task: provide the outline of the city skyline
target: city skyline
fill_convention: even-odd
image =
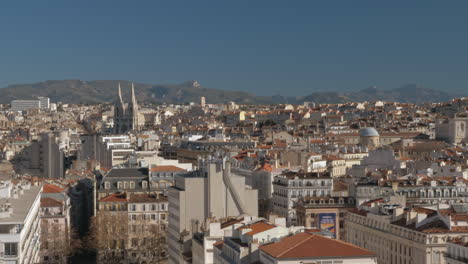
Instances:
[[[1,3],[0,31],[3,37],[0,87],[21,83],[31,83],[44,80],[79,79],[85,80],[126,79],[141,83],[174,84],[193,79],[198,80],[206,87],[219,89],[249,91],[258,94],[306,95],[316,91],[355,91],[374,86],[384,89],[393,89],[409,83],[416,83],[428,88],[462,94],[468,82],[464,69],[468,66],[465,49],[468,39],[463,34],[467,20],[463,13],[468,4],[460,1],[445,3],[426,1],[379,3],[368,1],[307,2],[299,1],[292,4],[276,1],[223,3],[208,1],[193,3],[165,3],[141,1],[137,5],[120,1],[82,2],[73,4],[56,1],[46,6],[32,2],[26,8],[14,3]]]

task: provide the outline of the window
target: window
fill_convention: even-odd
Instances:
[[[105,189],[110,189],[110,182],[105,182]]]
[[[161,214],[160,216],[161,220],[165,220],[166,219],[166,215],[165,214]]]
[[[156,215],[155,214],[151,214],[151,220],[154,220],[152,221],[156,220]]]
[[[165,208],[165,204],[161,204],[161,210],[164,210],[162,211],[167,210]]]
[[[5,248],[4,253],[6,256],[16,256],[17,254],[17,248],[18,244],[16,243],[6,243],[4,244]]]
[[[138,245],[138,239],[137,238],[133,238],[131,241],[132,245],[132,247],[137,247]]]
[[[136,205],[131,205],[130,208],[131,211],[136,211]]]

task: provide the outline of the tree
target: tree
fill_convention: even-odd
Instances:
[[[140,214],[130,216],[126,210],[124,211],[98,211],[97,215],[93,217],[89,234],[85,237],[84,244],[87,250],[96,252],[98,263],[136,263],[141,264],[160,263],[167,258],[166,229],[166,224],[162,221],[158,219],[150,219],[149,215]]]
[[[132,226],[130,234],[130,240],[131,242],[129,250],[129,254],[136,254],[134,260],[139,264],[161,263],[161,261],[167,259],[166,227],[166,225],[160,220],[151,220],[140,215],[140,218],[136,222],[132,223]]]
[[[90,230],[85,239],[85,247],[90,251],[95,251],[98,259],[98,263],[122,263],[126,258],[126,253],[128,234],[128,219],[126,211],[98,211],[97,215],[92,218]]]
[[[40,255],[43,263],[67,263],[67,259],[79,248],[79,239],[76,238],[76,234],[71,230],[62,222],[58,221],[58,219],[50,218],[44,217],[46,218],[41,218],[41,235],[40,239],[41,247],[41,251]]]

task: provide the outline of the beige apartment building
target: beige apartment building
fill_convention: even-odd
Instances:
[[[225,158],[212,158],[209,160],[200,162],[199,170],[194,171],[184,175],[176,176],[175,185],[169,191],[168,249],[169,257],[169,263],[190,263],[192,258],[191,253],[191,248],[192,234],[206,229],[206,220],[209,218],[226,218],[232,216],[246,215],[258,216],[258,195],[257,190],[251,188],[245,184],[245,177],[231,173],[231,162]]]
[[[397,206],[393,203],[381,204],[378,210],[374,207],[369,210],[361,209],[356,210],[347,214],[345,223],[346,235],[346,241],[353,244],[367,249],[377,254],[379,264],[443,264],[447,263],[445,257],[447,241],[452,238],[468,236],[468,229],[466,224],[467,212],[458,212],[454,209],[441,210],[437,211],[424,208],[414,208],[405,212],[402,206]]]

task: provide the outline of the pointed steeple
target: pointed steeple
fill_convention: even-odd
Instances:
[[[137,100],[135,95],[135,91],[134,84],[132,81],[132,86],[131,90],[132,96],[132,110],[133,118],[132,116],[133,125],[132,123],[133,130],[138,130],[138,122],[139,124],[138,117],[138,107]]]
[[[122,93],[121,89],[120,82],[118,82],[118,99],[121,104],[122,107],[123,105]]]
[[[137,103],[135,95],[134,87],[134,83],[132,81],[132,86],[131,90],[132,96],[132,103],[135,107],[137,104]]]

